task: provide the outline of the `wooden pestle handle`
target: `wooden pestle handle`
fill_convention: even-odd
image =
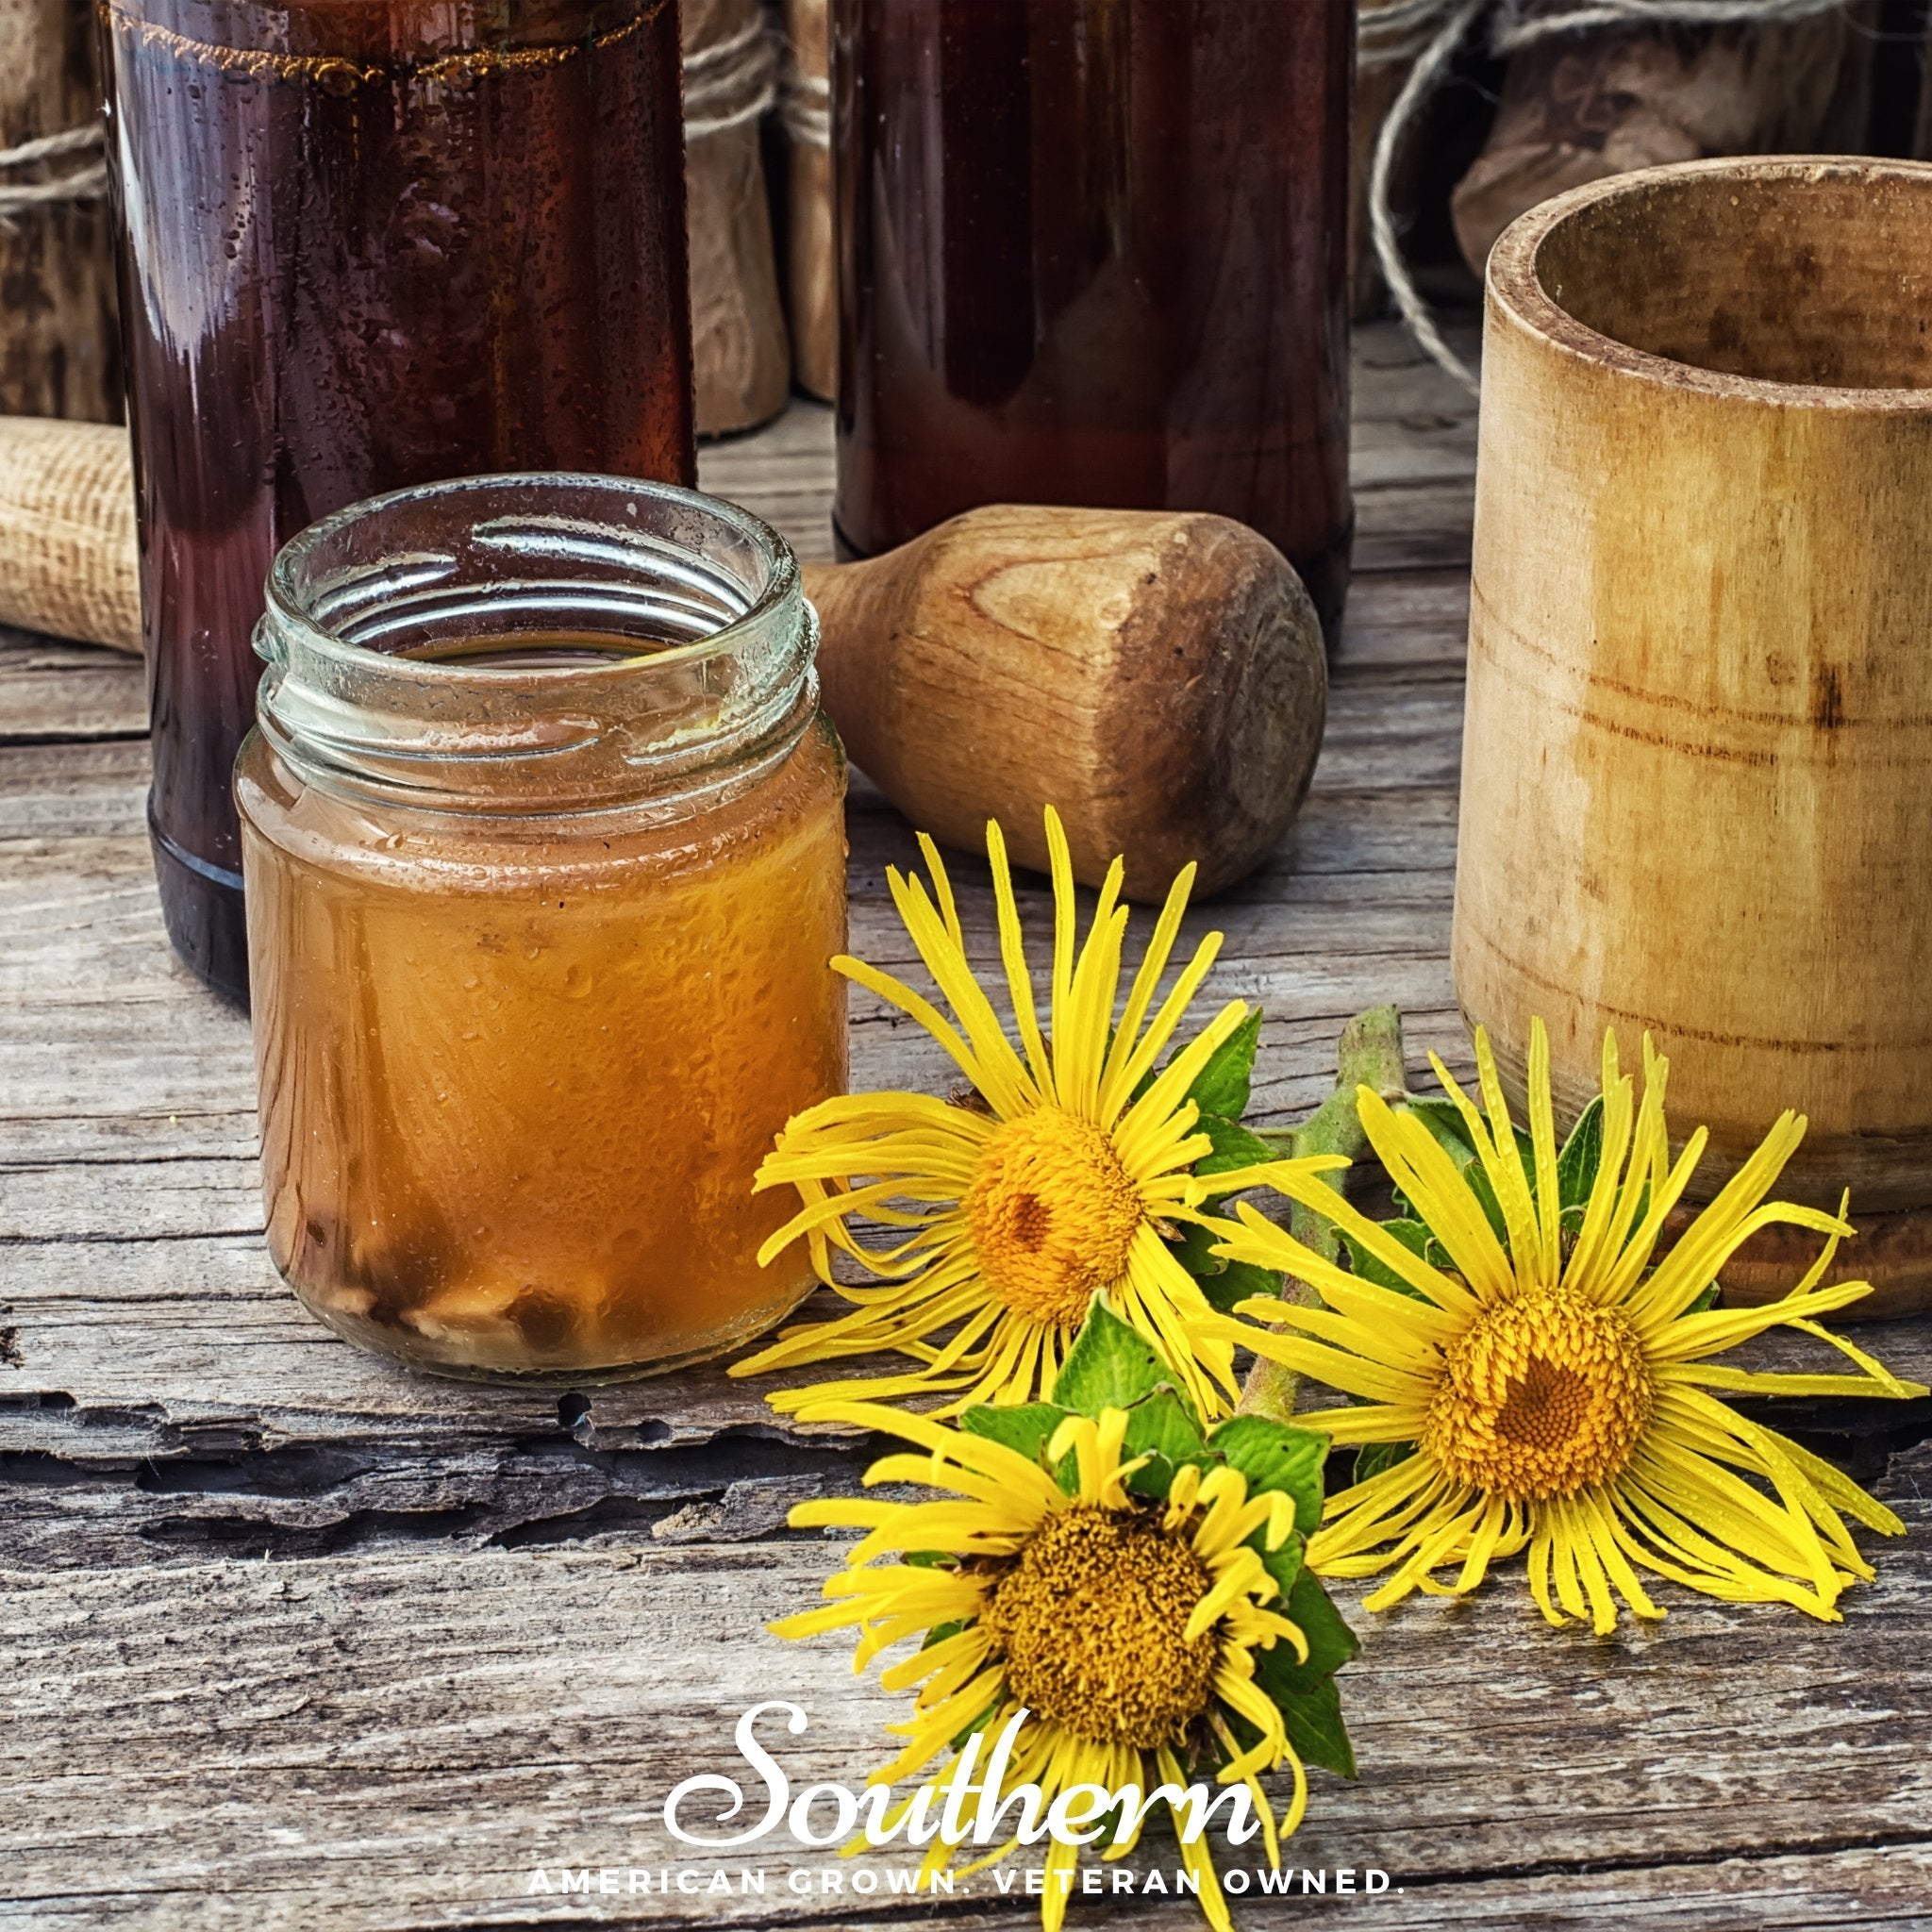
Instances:
[[[807,588],[824,626],[820,668],[825,705],[857,763],[914,824],[968,850],[983,844],[987,818],[997,816],[1016,859],[1044,869],[1043,807],[1060,810],[1079,879],[1097,885],[1116,854],[1124,856],[1127,895],[1158,900],[1185,863],[1199,862],[1198,891],[1215,891],[1251,872],[1276,845],[1305,796],[1319,749],[1326,704],[1326,658],[1318,619],[1300,579],[1276,549],[1248,526],[1213,515],[995,505],[958,516],[896,550],[858,564],[807,568]]]
[[[1321,741],[1326,696],[1326,657],[1313,608],[1294,571],[1263,537],[1215,515],[1003,506],[970,511],[888,555],[851,565],[807,565],[804,583],[824,622],[820,663],[824,703],[856,761],[912,823],[951,844],[979,847],[988,817],[997,817],[1019,861],[1044,868],[1043,807],[1061,811],[1079,878],[1095,885],[1116,854],[1125,855],[1128,895],[1158,899],[1182,864],[1199,862],[1198,891],[1214,891],[1250,872],[1276,844],[1306,793]],[[0,621],[135,651],[141,648],[133,504],[125,432],[105,426],[0,418]]]

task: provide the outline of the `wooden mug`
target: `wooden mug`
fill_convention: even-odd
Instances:
[[[1830,1208],[1848,1186],[1858,1228],[1839,1271],[1877,1284],[1859,1314],[1932,1303],[1932,167],[1883,160],[1744,158],[1666,166],[1591,184],[1536,208],[1507,230],[1490,258],[1454,956],[1457,997],[1521,1090],[1531,1014],[1549,1023],[1559,1112],[1595,1091],[1602,1031],[1617,1028],[1629,1064],[1645,1031],[1670,1058],[1672,1118],[1709,1125],[1712,1144],[1696,1184],[1708,1195],[1788,1106],[1809,1116],[1809,1131],[1778,1192]],[[1729,1292],[1782,1293],[1818,1245],[1808,1238],[1749,1249],[1724,1277]]]

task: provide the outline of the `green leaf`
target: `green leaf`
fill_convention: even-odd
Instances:
[[[1359,1653],[1360,1642],[1314,1574],[1304,1569],[1299,1574],[1287,1605],[1287,1614],[1302,1630],[1310,1649],[1307,1664],[1294,1663],[1291,1650],[1287,1656],[1296,1674],[1310,1680],[1330,1675]]]
[[[1164,1388],[1137,1403],[1128,1410],[1128,1424],[1124,1441],[1124,1455],[1131,1457],[1146,1451],[1157,1452],[1174,1465],[1203,1456],[1205,1446],[1196,1419],[1186,1402],[1174,1389]]]
[[[1397,1218],[1378,1224],[1412,1253],[1425,1259],[1433,1239],[1429,1229],[1419,1220]]]
[[[1252,1077],[1262,1021],[1261,1011],[1255,1008],[1216,1051],[1190,1087],[1186,1097],[1195,1103],[1202,1116],[1213,1116],[1227,1122],[1239,1122],[1248,1108]]]
[[[1196,1132],[1208,1136],[1212,1150],[1196,1163],[1193,1171],[1198,1178],[1281,1159],[1281,1152],[1235,1121],[1204,1113],[1196,1124]]]
[[[1050,1402],[1013,1406],[977,1405],[961,1412],[958,1424],[963,1430],[1000,1442],[1033,1461],[1042,1460],[1053,1434],[1069,1411]]]
[[[1601,1160],[1603,1139],[1604,1103],[1601,1095],[1593,1098],[1579,1117],[1557,1158],[1558,1204],[1565,1209],[1586,1204],[1593,1188]]]
[[[1208,1228],[1197,1223],[1185,1224],[1179,1238],[1169,1242],[1170,1250],[1187,1272],[1197,1279],[1221,1273],[1228,1264],[1211,1252],[1218,1237]]]
[[[1333,1677],[1323,1679],[1307,1690],[1270,1690],[1282,1712],[1288,1738],[1305,1764],[1317,1765],[1351,1779],[1357,1774],[1354,1752],[1342,1719],[1339,1690]]]
[[[1722,1287],[1719,1281],[1713,1280],[1700,1293],[1684,1312],[1688,1315],[1705,1312],[1715,1306]]]
[[[1050,1396],[1054,1404],[1096,1419],[1107,1407],[1126,1408],[1174,1379],[1173,1372],[1152,1345],[1100,1301],[1094,1301],[1060,1369]]]
[[[1254,1298],[1280,1299],[1284,1291],[1284,1277],[1281,1273],[1242,1260],[1224,1263],[1222,1274],[1200,1278],[1200,1285],[1208,1303],[1221,1313],[1231,1314],[1241,1303]]]
[[[1303,1759],[1348,1776],[1355,1776],[1355,1757],[1341,1714],[1341,1700],[1333,1674],[1357,1653],[1360,1644],[1312,1574],[1302,1569],[1285,1606],[1286,1614],[1302,1629],[1309,1650],[1307,1663],[1298,1662],[1292,1649],[1283,1641],[1257,1657],[1257,1673],[1262,1689],[1281,1707],[1291,1740]]]
[[[1462,1170],[1464,1180],[1484,1212],[1497,1240],[1507,1250],[1508,1239],[1507,1222],[1488,1174],[1478,1159],[1473,1158]]]
[[[956,1752],[963,1750],[969,1740],[976,1733],[987,1729],[1002,1707],[995,1702],[961,1728],[951,1740],[951,1746]]]
[[[1367,1443],[1357,1452],[1354,1481],[1361,1483],[1408,1459],[1415,1452],[1414,1443]]]
[[[1208,1446],[1246,1477],[1250,1494],[1271,1490],[1288,1492],[1294,1497],[1296,1528],[1304,1535],[1311,1533],[1319,1521],[1323,1497],[1323,1467],[1328,1446],[1326,1437],[1255,1415],[1238,1415],[1220,1424],[1209,1436]]]
[[[1254,1549],[1280,1592],[1279,1606],[1286,1607],[1303,1572],[1305,1550],[1304,1539],[1299,1533],[1289,1536],[1278,1548],[1271,1551],[1265,1547],[1262,1532],[1258,1529],[1248,1541],[1248,1546]]]

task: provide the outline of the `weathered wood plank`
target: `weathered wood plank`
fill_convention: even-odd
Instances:
[[[160,1563],[132,1591],[117,1569],[0,1576],[0,1866],[7,1875],[0,1923],[144,1926],[243,1924],[258,1928],[569,1923],[855,1924],[851,1890],[802,1898],[690,1896],[539,1905],[526,1892],[532,1868],[713,1866],[665,1835],[660,1805],[670,1784],[696,1772],[739,1770],[728,1731],[741,1709],[776,1696],[803,1706],[811,1728],[782,1753],[796,1779],[860,1783],[900,1706],[850,1676],[841,1644],[782,1645],[764,1623],[811,1599],[833,1551],[801,1538],[731,1550],[613,1539],[603,1544],[444,1553],[419,1545],[291,1561]],[[1906,1459],[1890,1488],[1916,1536],[1880,1553],[1880,1581],[1851,1595],[1841,1628],[1667,1591],[1667,1623],[1602,1641],[1543,1627],[1513,1576],[1459,1608],[1424,1600],[1380,1620],[1351,1611],[1368,1643],[1343,1679],[1363,1775],[1354,1786],[1317,1773],[1308,1822],[1291,1848],[1296,1867],[1385,1869],[1401,1891],[1325,1906],[1369,1926],[1574,1923],[1638,1907],[1648,1924],[1716,1926],[1911,1922],[1932,1870],[1932,1680],[1913,1663],[1932,1638],[1932,1450]],[[960,1895],[961,1923],[1024,1924],[984,1876]],[[779,1832],[756,1863],[773,1875],[834,1866]],[[860,1924],[914,1920],[875,1900],[855,1912]]]
[[[147,730],[144,670],[139,660],[107,650],[63,643],[0,625],[0,746],[43,742],[70,742],[108,738],[142,739]]]

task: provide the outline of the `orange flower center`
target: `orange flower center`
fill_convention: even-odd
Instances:
[[[989,1138],[963,1203],[980,1266],[991,1287],[1011,1311],[1044,1324],[1073,1327],[1084,1318],[1093,1294],[1124,1275],[1131,1243],[1144,1218],[1143,1206],[1108,1137],[1093,1124],[1053,1105],[1006,1122]]]
[[[1457,1480],[1511,1502],[1564,1497],[1607,1480],[1624,1470],[1647,1427],[1653,1405],[1652,1385],[1641,1345],[1624,1315],[1567,1290],[1524,1294],[1486,1309],[1450,1351],[1422,1433],[1422,1446]]]

